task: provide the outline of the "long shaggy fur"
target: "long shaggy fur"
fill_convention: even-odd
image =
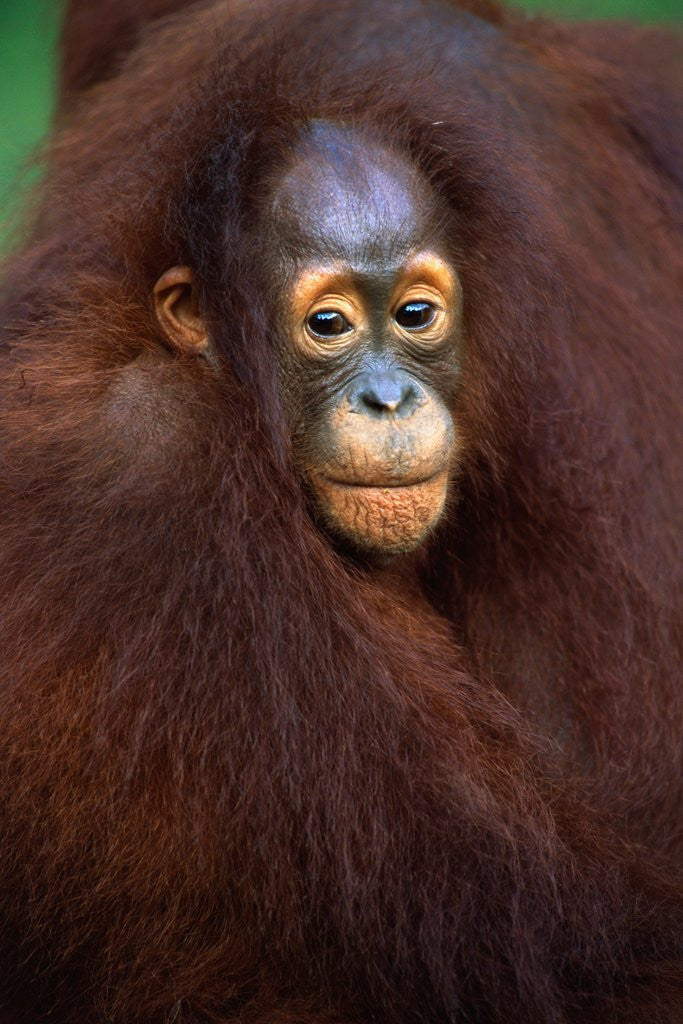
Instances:
[[[70,112],[50,149],[35,224],[4,272],[0,369],[0,906],[0,999],[6,1024],[640,1024],[675,1024],[682,1019],[680,852],[682,753],[680,665],[680,380],[681,181],[676,177],[675,42],[654,32],[558,26],[475,5],[413,0],[285,0],[265,6],[222,0],[154,24],[120,68],[71,78]],[[277,392],[265,254],[269,241],[253,231],[261,195],[308,119],[322,117],[354,124],[413,156],[453,217],[451,245],[465,293],[467,338],[454,410],[468,449],[451,508],[414,572],[424,600],[411,603],[390,579],[341,558],[315,527],[297,478]],[[155,278],[176,262],[196,268],[220,366],[173,357],[162,345],[149,300]]]

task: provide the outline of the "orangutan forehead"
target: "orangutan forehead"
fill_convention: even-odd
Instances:
[[[434,196],[426,180],[412,164],[371,140],[345,129],[323,123],[305,134],[274,191],[273,208],[276,230],[304,253],[311,251],[354,262],[401,256],[432,234],[435,217]]]

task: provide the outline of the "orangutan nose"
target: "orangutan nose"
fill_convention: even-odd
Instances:
[[[411,416],[421,403],[421,390],[415,379],[403,371],[396,370],[363,373],[355,381],[348,398],[352,410],[376,418],[390,416],[405,418]]]

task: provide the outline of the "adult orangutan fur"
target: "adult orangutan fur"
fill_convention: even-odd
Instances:
[[[680,858],[681,827],[680,544],[680,187],[676,159],[678,43],[658,31],[551,24],[476,4],[402,0],[246,4],[222,0],[151,25],[128,57],[105,4],[67,55],[64,103],[28,240],[4,268],[0,376],[0,822],[0,1018],[4,1024],[206,1024],[674,1024],[682,1020]],[[466,339],[454,409],[467,446],[446,515],[418,558],[381,572],[338,553],[316,527],[294,465],[278,393],[266,280],[267,240],[252,229],[262,190],[310,118],[360,126],[415,162],[455,219],[452,245],[463,287]],[[155,280],[175,262],[193,266],[211,322],[216,365],[172,354],[163,346],[150,300]]]

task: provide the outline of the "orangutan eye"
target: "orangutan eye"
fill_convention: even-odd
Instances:
[[[402,328],[413,331],[422,329],[430,325],[433,321],[436,315],[436,309],[431,303],[424,301],[411,301],[403,305],[396,311],[395,320]]]
[[[348,332],[352,329],[351,325],[345,317],[339,312],[335,310],[321,310],[314,313],[308,318],[307,323],[308,328],[312,334],[319,337],[326,338],[335,337]]]

